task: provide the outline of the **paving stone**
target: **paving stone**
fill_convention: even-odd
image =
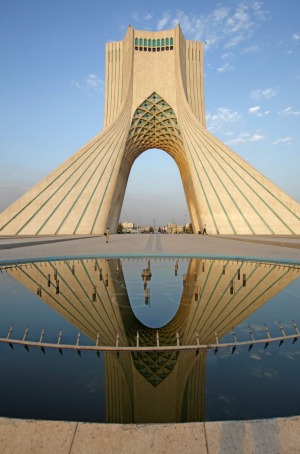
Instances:
[[[69,454],[77,424],[76,422],[45,421],[0,418],[0,454],[30,454],[34,453],[53,454]]]
[[[284,418],[264,420],[246,421],[235,421],[215,422],[205,423],[205,428],[207,440],[208,453],[253,454],[292,454],[300,453],[300,416],[293,418]]]
[[[93,454],[99,453],[120,454],[165,454],[169,453],[176,454],[190,453],[197,454],[207,453],[203,424],[201,423],[158,425],[126,425],[104,424],[88,424],[80,423],[77,430],[71,452],[71,454],[80,454],[84,453]]]

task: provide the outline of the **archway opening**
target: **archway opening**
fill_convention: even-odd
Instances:
[[[171,223],[180,225],[184,225],[190,222],[190,217],[184,192],[180,173],[176,163],[172,157],[165,152],[159,149],[149,149],[141,154],[135,161],[133,165],[130,173],[120,217],[120,222],[131,221],[140,226],[155,226],[157,229]]]

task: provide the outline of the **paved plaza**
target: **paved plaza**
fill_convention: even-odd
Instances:
[[[123,256],[129,255],[157,256],[164,255],[177,256],[175,255],[218,257],[232,257],[283,260],[294,262],[300,262],[300,236],[293,236],[289,237],[279,236],[210,236],[183,234],[174,235],[162,234],[118,234],[110,236],[108,245],[104,236],[71,236],[23,237],[19,238],[9,237],[0,238],[0,261],[19,259],[76,256],[106,255]]]
[[[212,422],[199,422],[186,424],[136,425],[125,425],[46,421],[34,421],[0,418],[0,454],[23,453],[90,453],[174,453],[254,453],[259,454],[300,453],[300,416],[295,417],[252,421]],[[221,236],[141,234],[137,235],[111,235],[108,245],[104,236],[24,237],[20,238],[4,237],[0,239],[0,262],[53,257],[91,256],[95,255],[130,256],[196,255],[208,257],[248,258],[300,264],[300,237],[268,236]]]

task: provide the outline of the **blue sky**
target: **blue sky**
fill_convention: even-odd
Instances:
[[[80,0],[0,0],[0,54],[1,58],[0,111],[0,149],[1,157],[0,180],[0,212],[103,129],[105,64],[105,42],[123,40],[129,23],[136,29],[160,30],[172,28],[179,22],[186,39],[205,41],[205,98],[208,129],[296,200],[300,201],[299,165],[300,153],[300,0],[283,0],[245,1],[231,0],[219,1],[209,0],[160,2]],[[137,159],[131,172],[121,217],[138,223],[162,225],[174,221],[182,223],[189,218],[178,170],[173,160],[161,150],[148,150]]]

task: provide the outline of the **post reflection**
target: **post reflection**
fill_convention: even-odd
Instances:
[[[123,270],[124,263],[119,259],[85,259],[34,263],[29,266],[17,266],[8,272],[33,293],[37,294],[47,304],[95,342],[97,338],[99,345],[115,345],[117,333],[119,346],[136,345],[138,332],[140,346],[156,345],[157,330],[146,326],[135,316],[130,303]],[[180,344],[196,344],[196,332],[201,344],[214,343],[216,331],[220,339],[299,276],[293,269],[278,265],[217,260],[204,260],[191,258],[182,281],[182,292],[177,313],[167,324],[159,329],[159,345],[175,345],[178,332]],[[173,352],[105,353],[106,407],[106,420],[111,423],[127,423],[204,421],[206,352]],[[152,277],[150,261],[142,261],[139,273],[139,279],[147,305],[150,301],[149,282]],[[178,272],[178,261],[175,260],[175,277]],[[174,262],[165,265],[174,268]]]

